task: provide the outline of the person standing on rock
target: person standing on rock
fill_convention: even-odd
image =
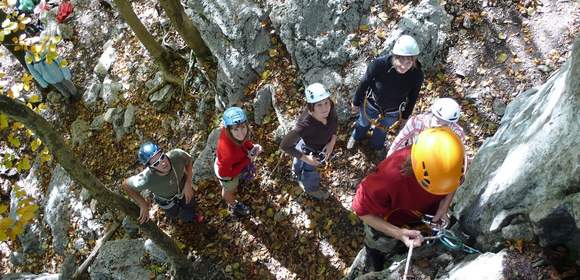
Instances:
[[[147,189],[153,194],[154,200],[160,208],[164,209],[166,216],[173,221],[177,218],[187,223],[204,223],[204,217],[196,214],[195,209],[196,202],[193,196],[192,167],[192,159],[190,155],[181,149],[173,149],[165,154],[155,143],[149,142],[145,142],[140,147],[138,153],[138,161],[146,167],[142,172],[125,180],[122,185],[123,190],[137,203],[140,208],[139,223],[145,223],[150,219],[149,214],[151,203],[140,194],[140,192]]]
[[[392,55],[377,58],[368,65],[366,72],[354,96],[352,103],[352,111],[359,114],[355,127],[347,143],[347,149],[353,148],[356,142],[366,137],[369,130],[373,127],[370,142],[372,149],[380,153],[385,151],[385,141],[389,128],[400,119],[402,123],[401,128],[413,111],[423,80],[423,72],[420,64],[417,60],[420,51],[416,42],[411,36],[403,35],[396,42],[392,51]]]
[[[216,155],[216,159],[214,165],[214,170],[222,188],[222,196],[227,204],[231,214],[238,217],[246,216],[250,214],[251,208],[236,199],[239,184],[252,180],[255,173],[255,167],[253,163],[258,155],[262,152],[262,148],[259,144],[254,144],[249,140],[250,136],[250,128],[248,124],[246,115],[242,109],[238,107],[231,107],[226,110],[223,115],[223,125],[217,142]]]
[[[308,86],[305,91],[307,106],[300,116],[294,128],[285,136],[280,145],[280,149],[287,153],[293,157],[293,162],[292,171],[294,176],[298,181],[300,186],[307,194],[316,199],[322,200],[329,198],[329,193],[320,189],[320,175],[316,169],[320,164],[329,160],[334,148],[337,138],[336,134],[338,123],[337,115],[334,104],[330,98],[330,93],[321,83],[315,83]]]
[[[433,215],[440,211],[446,212],[449,205],[445,203],[445,198],[459,187],[463,180],[464,146],[458,136],[449,127],[427,128],[419,134],[416,143],[395,152],[380,163],[374,172],[365,177],[359,185],[352,206],[354,211],[364,223],[365,235],[364,239],[366,267],[373,271],[383,270],[387,254],[393,254],[401,250],[401,245],[419,247],[423,241],[420,231],[407,228],[421,222],[421,218],[424,214]]]

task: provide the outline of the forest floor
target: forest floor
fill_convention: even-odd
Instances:
[[[206,216],[209,222],[203,225],[169,224],[154,207],[154,218],[160,227],[178,241],[178,245],[188,254],[206,257],[223,267],[233,279],[341,279],[362,246],[362,225],[350,208],[357,184],[380,160],[363,144],[346,151],[346,141],[351,130],[350,125],[341,125],[335,150],[336,157],[327,165],[321,168],[322,183],[332,194],[329,200],[320,202],[307,199],[290,175],[290,157],[281,153],[272,132],[279,126],[272,112],[264,125],[254,127],[254,140],[266,149],[257,161],[258,171],[255,182],[241,188],[239,198],[252,207],[253,212],[250,218],[238,220],[230,216],[220,195],[220,185],[213,181],[195,186],[199,212]],[[579,4],[568,1],[523,1],[445,1],[447,11],[454,16],[447,65],[436,73],[427,75],[415,113],[426,111],[432,99],[445,95],[461,100],[463,114],[460,124],[466,129],[468,153],[475,155],[479,146],[496,131],[505,106],[518,94],[531,87],[540,85],[567,59],[571,44],[579,29]],[[187,125],[181,130],[175,125],[193,119],[196,110],[189,105],[196,104],[201,93],[186,89],[177,93],[168,111],[156,112],[146,98],[144,82],[154,77],[156,68],[129,29],[124,29],[116,45],[117,59],[110,73],[119,78],[132,76],[132,83],[119,105],[133,104],[138,106],[135,129],[147,138],[154,139],[164,147],[200,151],[209,132],[218,122],[214,111],[206,112],[205,124],[196,126]],[[85,163],[110,189],[120,192],[119,184],[121,180],[138,172],[135,154],[140,143],[138,133],[129,133],[119,142],[115,142],[111,127],[108,123],[104,130],[94,132],[88,145],[74,148]],[[577,273],[573,262],[569,262],[570,255],[561,248],[543,250],[534,245],[515,241],[506,245],[510,253],[510,279],[558,279],[572,279]],[[83,13],[94,13],[104,24],[87,30],[75,29],[76,37],[62,45],[63,55],[70,61],[75,83],[83,91],[88,84],[104,43],[81,40],[85,33],[98,33],[106,40],[107,30],[120,22],[107,7],[96,0],[86,11],[76,11],[73,20],[80,27]],[[267,67],[269,73],[250,87],[244,107],[250,111],[255,89],[268,82],[275,85],[277,99],[297,115],[302,107],[302,96],[284,94],[297,91],[296,75],[284,46],[280,44]],[[55,127],[67,138],[70,134],[69,125],[79,117],[90,122],[98,113],[84,107],[81,102],[70,105],[54,104],[49,106]],[[0,274],[19,271],[36,272],[57,272],[62,261],[50,249],[43,255],[27,260],[27,266],[16,269],[2,256]],[[174,30],[164,30],[157,21],[155,1],[137,0],[133,5],[147,27],[158,38],[168,31],[171,38],[177,38]],[[361,51],[371,56],[389,31],[390,24],[385,24],[385,29],[360,29]],[[398,3],[386,11],[383,5],[373,4],[372,16],[395,21],[410,6]],[[1,63],[6,72],[20,76],[17,62]],[[141,72],[126,66],[131,63],[146,67],[151,71]],[[45,186],[50,180],[50,166],[43,166]],[[181,63],[174,72],[184,76],[188,68]],[[86,257],[90,249],[75,253],[79,262]],[[390,140],[395,136],[395,131],[390,131]],[[176,39],[177,47],[184,43]],[[113,238],[123,238],[120,233]]]

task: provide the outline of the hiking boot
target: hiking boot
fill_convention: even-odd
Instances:
[[[346,148],[350,150],[351,149],[354,147],[356,140],[355,141],[354,137],[352,133],[347,143]]]
[[[325,192],[319,189],[319,190],[313,192],[309,192],[305,190],[305,187],[301,181],[298,181],[298,183],[301,189],[309,196],[315,199],[320,200],[324,200],[328,198],[330,196],[328,192]]]
[[[318,191],[310,192],[306,192],[307,194],[315,199],[320,200],[325,200],[329,198],[330,194],[327,192],[320,190],[316,190]]]
[[[366,250],[364,261],[364,272],[371,272],[382,271],[384,268],[385,261],[386,259],[386,255],[378,250],[374,249],[371,248],[365,245],[365,252]]]
[[[250,214],[250,208],[246,205],[238,201],[236,201],[236,203],[232,206],[229,209],[231,214],[237,216],[246,216]]]

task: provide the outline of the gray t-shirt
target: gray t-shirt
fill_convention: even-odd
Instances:
[[[157,196],[167,199],[170,199],[177,194],[179,185],[179,190],[182,191],[186,180],[192,180],[192,178],[184,178],[185,167],[187,164],[192,162],[191,155],[180,149],[174,149],[166,153],[171,163],[172,170],[166,176],[161,176],[148,167],[138,174],[131,177],[127,180],[128,185],[138,191],[141,191],[147,189]]]

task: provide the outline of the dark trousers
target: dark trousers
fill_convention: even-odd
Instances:
[[[195,209],[196,205],[196,200],[192,197],[191,201],[188,203],[184,202],[186,201],[185,196],[180,199],[178,203],[177,203],[172,207],[168,209],[164,209],[165,213],[168,218],[173,219],[177,218],[185,222],[193,222],[196,215]]]
[[[384,265],[387,260],[390,261],[393,256],[401,252],[405,252],[406,249],[404,244],[398,240],[392,238],[364,223],[365,236],[364,245],[365,245],[366,253],[365,259],[366,261],[365,266],[373,271],[380,271],[384,269]]]

